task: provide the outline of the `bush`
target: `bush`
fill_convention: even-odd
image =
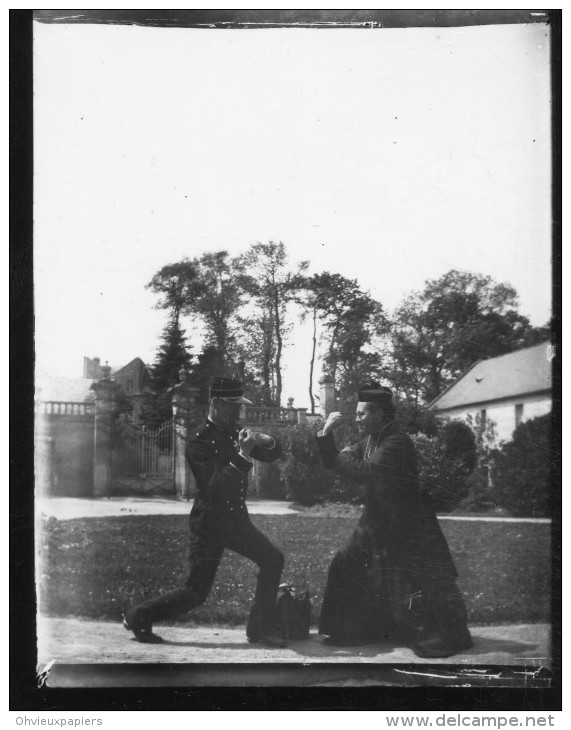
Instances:
[[[470,486],[468,480],[475,467],[477,459],[475,438],[469,426],[459,421],[450,421],[440,427],[436,435],[431,437],[423,433],[418,433],[412,436],[417,451],[419,474],[422,486],[430,492],[435,509],[439,512],[449,512],[455,509],[461,501],[468,496]]]
[[[281,477],[285,486],[286,498],[309,506],[326,497],[332,490],[335,480],[335,475],[321,466],[321,461],[315,441],[313,427],[301,424],[297,424],[286,431],[281,437],[285,458],[279,465]]]
[[[551,437],[551,415],[547,414],[520,424],[514,432],[512,441],[505,444],[494,453],[493,478],[495,496],[498,504],[516,516],[529,516],[533,517],[550,516],[551,490],[551,465],[559,455],[553,453]]]
[[[477,459],[476,441],[472,430],[466,423],[456,420],[451,420],[445,424],[443,432],[444,444],[444,455],[447,460],[457,462],[460,470],[468,476],[472,473],[476,465]]]
[[[483,464],[478,466],[468,478],[467,483],[468,493],[453,512],[460,514],[480,514],[485,513],[498,512],[497,506],[494,499],[494,496],[490,489],[488,475],[488,470],[486,465]]]
[[[427,407],[410,400],[403,400],[398,402],[397,407],[397,418],[403,429],[411,436],[421,433],[429,437],[433,437],[437,435],[442,427],[434,411],[430,411]]]
[[[323,501],[355,502],[362,492],[358,485],[337,475],[332,471],[323,468],[315,439],[315,427],[303,424],[297,424],[280,436],[284,448],[285,458],[279,465],[280,473],[287,498],[307,507]],[[350,428],[346,427],[347,433],[335,434],[338,444],[344,443],[350,435]]]
[[[257,498],[275,500],[286,500],[286,490],[285,485],[281,477],[279,462],[263,463],[256,460],[251,475],[250,497],[256,496]]]

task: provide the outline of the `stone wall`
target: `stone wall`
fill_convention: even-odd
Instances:
[[[36,438],[35,461],[38,493],[44,495],[106,497],[110,496],[112,487],[112,440],[113,424],[117,409],[116,398],[121,386],[109,376],[110,367],[102,366],[103,377],[91,384],[94,401],[74,402],[52,401],[36,403]],[[175,424],[174,479],[172,494],[180,499],[191,499],[195,493],[195,479],[185,457],[187,443],[207,417],[208,407],[198,403],[198,390],[188,384],[188,373],[181,371],[181,380],[171,391]],[[291,399],[287,408],[244,405],[241,417],[242,426],[278,435],[296,424],[308,422],[305,408],[294,408]],[[279,492],[279,474],[276,464],[257,464],[251,475],[250,495],[261,498],[276,497]]]
[[[36,490],[41,495],[76,496],[90,496],[93,492],[94,428],[94,405],[86,403],[61,403],[47,402],[39,405],[36,416],[36,452],[35,456]]]

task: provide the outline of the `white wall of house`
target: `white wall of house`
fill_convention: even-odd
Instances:
[[[547,395],[528,396],[491,402],[485,402],[466,407],[460,407],[443,411],[437,411],[438,415],[459,420],[466,420],[469,415],[474,419],[485,411],[486,422],[493,421],[495,430],[495,444],[511,440],[514,430],[518,424],[550,412],[552,405],[551,397]]]

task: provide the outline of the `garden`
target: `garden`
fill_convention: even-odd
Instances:
[[[414,441],[421,487],[429,492],[436,511],[440,514],[527,517],[549,517],[557,498],[556,481],[559,450],[552,438],[550,413],[518,425],[510,442],[494,445],[493,426],[489,421],[485,428],[475,418],[473,422],[439,420],[429,411],[400,404],[398,420]],[[359,503],[362,498],[361,491],[357,485],[323,468],[313,436],[315,428],[298,424],[285,432],[275,433],[283,442],[285,458],[273,467],[274,479],[267,478],[265,497],[285,499],[304,505],[329,503]],[[338,432],[336,441],[340,444],[355,442],[355,435],[352,431],[352,418],[348,418]]]
[[[512,441],[497,450],[483,448],[480,429],[457,422],[425,424],[415,431],[415,422],[404,413],[404,424],[415,442],[422,485],[431,495],[460,575],[459,585],[467,604],[471,624],[550,621],[551,589],[551,521],[533,518],[549,516],[553,489],[551,479],[549,415],[519,425]],[[49,616],[78,616],[118,622],[129,606],[184,584],[188,558],[188,517],[179,515],[131,516],[62,520],[44,519],[39,532],[38,580],[40,611]],[[321,468],[309,427],[298,425],[281,434],[286,456],[275,467],[272,497],[295,502],[296,509],[285,515],[254,514],[251,519],[285,554],[283,581],[310,591],[316,621],[330,564],[335,552],[346,544],[362,508],[359,489]],[[255,590],[256,565],[229,551],[223,557],[213,589],[205,604],[180,620],[239,625],[246,620]]]

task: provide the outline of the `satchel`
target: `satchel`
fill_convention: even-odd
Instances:
[[[277,599],[277,630],[280,636],[287,640],[304,639],[309,638],[309,632],[311,616],[311,603],[308,589],[298,593],[296,588],[288,584],[283,584],[279,586]]]

